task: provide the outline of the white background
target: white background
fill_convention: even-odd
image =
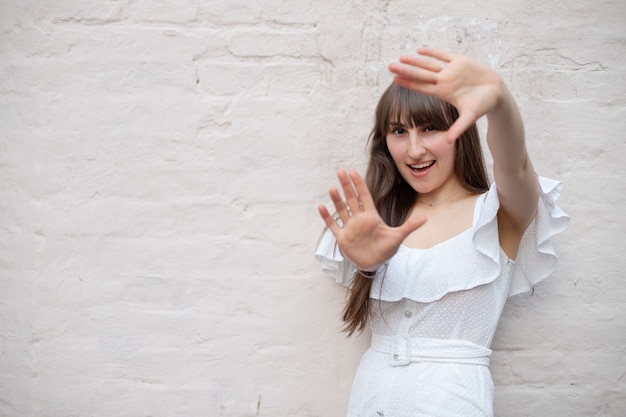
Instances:
[[[508,303],[494,345],[492,369],[496,386],[496,412],[499,417],[544,416],[623,416],[626,409],[626,287],[624,283],[626,76],[626,6],[623,1],[548,2],[538,1],[424,1],[114,0],[0,1],[0,416],[198,416],[333,417],[344,414],[354,370],[367,343],[367,336],[348,339],[339,330],[344,291],[322,274],[311,256],[323,225],[316,212],[339,167],[364,169],[366,143],[376,101],[391,80],[386,65],[423,44],[469,54],[497,69],[514,93],[525,119],[529,149],[538,173],[566,183],[559,205],[573,217],[572,226],[558,239],[559,272],[536,287],[534,295],[517,296]]]

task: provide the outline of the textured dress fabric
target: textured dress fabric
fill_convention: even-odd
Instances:
[[[555,270],[557,260],[551,239],[569,225],[569,218],[556,204],[562,187],[560,182],[538,177],[541,192],[535,217],[523,237],[515,260],[509,259],[499,245],[497,215],[499,203],[495,184],[476,200],[472,225],[469,229],[428,249],[417,249],[401,246],[393,257],[376,272],[370,294],[370,324],[372,332],[371,345],[361,360],[354,379],[347,413],[347,417],[493,417],[493,385],[489,369],[490,347],[504,305],[508,297],[528,291]],[[340,253],[331,232],[326,229],[319,243],[315,255],[322,265],[322,269],[342,285],[350,286],[356,267]]]

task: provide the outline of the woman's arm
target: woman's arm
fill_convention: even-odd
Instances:
[[[499,102],[487,115],[488,124],[487,141],[493,160],[494,177],[496,181],[500,206],[498,217],[500,244],[509,257],[515,258],[519,244],[524,232],[532,220],[535,214],[539,192],[537,177],[526,149],[523,124],[521,116],[512,96],[502,82]]]

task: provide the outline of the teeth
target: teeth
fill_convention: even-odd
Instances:
[[[430,166],[435,163],[433,162],[435,161],[428,161],[430,162],[425,162],[420,164],[410,165],[409,166],[413,169],[422,169]]]

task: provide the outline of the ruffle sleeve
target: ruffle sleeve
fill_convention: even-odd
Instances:
[[[348,259],[343,256],[340,251],[335,238],[331,230],[327,228],[324,231],[318,243],[315,253],[315,259],[321,263],[322,271],[329,275],[334,279],[336,283],[348,287],[351,285],[356,266]]]
[[[565,230],[569,224],[570,219],[567,215],[556,203],[562,189],[562,183],[545,177],[538,177],[540,192],[536,214],[533,220],[522,237],[518,250],[516,259],[511,269],[509,296],[531,291],[532,287],[553,273],[556,268],[557,260],[553,239],[557,235]],[[497,214],[499,207],[496,185],[493,184],[486,197],[476,225],[475,233],[472,238],[475,248],[494,263],[494,273],[500,270],[502,250],[499,244],[497,221]]]
[[[509,296],[526,292],[531,290],[533,286],[553,273],[557,265],[557,256],[555,251],[553,238],[567,228],[570,222],[570,217],[555,203],[561,194],[562,182],[540,177],[539,182],[541,190],[536,216],[522,238],[518,251],[516,264],[511,281]]]

